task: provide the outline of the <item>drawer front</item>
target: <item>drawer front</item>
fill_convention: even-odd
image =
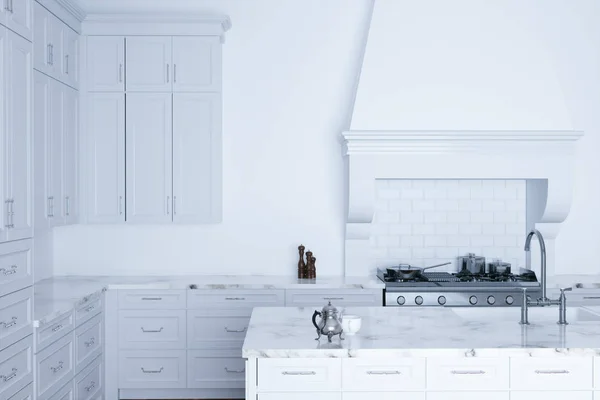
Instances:
[[[119,387],[124,389],[131,388],[142,388],[146,389],[159,388],[186,388],[186,350],[130,350],[119,352]]]
[[[510,376],[511,380],[511,389],[516,390],[579,390],[592,389],[593,385],[593,357],[558,357],[556,358],[511,358],[510,362],[511,366]]]
[[[7,399],[9,400],[33,400],[33,384],[31,383],[17,393],[12,396]]]
[[[36,379],[34,380],[38,399],[46,399],[73,378],[74,374],[73,362],[74,354],[74,348],[72,335],[67,335],[40,352],[35,356],[36,370]]]
[[[341,388],[341,359],[258,359],[258,385],[259,391],[269,392],[308,391],[339,391]]]
[[[214,311],[212,314],[201,310],[189,310],[187,313],[187,336],[188,348],[195,348],[199,349],[210,348],[241,349],[244,341],[250,318],[247,316],[224,316],[220,311],[218,316],[214,316]]]
[[[89,321],[75,330],[75,374],[80,371],[102,353],[103,343],[102,315],[98,315]]]
[[[0,298],[0,349],[4,348],[24,338],[32,333],[32,304],[33,288],[27,288]]]
[[[314,307],[326,305],[330,300],[336,306],[382,306],[383,302],[383,293],[382,289],[338,289],[334,290],[318,289],[297,289],[293,290],[286,290],[286,306],[291,307],[300,307],[309,306]]]
[[[426,365],[425,358],[388,359],[383,359],[375,361],[356,358],[349,358],[347,359],[342,359],[342,386],[345,391],[393,391],[424,390],[426,386]]]
[[[73,382],[70,382],[66,384],[66,385],[53,395],[51,396],[49,400],[76,400],[74,393],[74,387]]]
[[[342,400],[342,393],[320,392],[313,392],[311,393],[262,393],[258,395],[258,400]],[[396,395],[396,399],[398,399],[398,395]],[[372,396],[370,400],[373,400]]]
[[[87,321],[96,315],[102,312],[102,296],[98,296],[94,298],[79,306],[75,311],[75,321],[76,327]]]
[[[154,310],[163,309],[186,309],[186,295],[184,290],[164,290],[160,291],[154,290],[119,290],[118,301],[119,309],[150,309]]]
[[[190,350],[188,353],[188,366],[187,364],[188,379],[187,384],[189,388],[209,388],[213,389],[220,388],[245,388],[245,359],[238,357],[203,357],[201,353]]]
[[[192,309],[197,308],[220,308],[224,309],[233,308],[243,308],[249,310],[248,316],[250,315],[251,309],[255,307],[269,307],[284,306],[285,303],[283,290],[188,290],[188,308]]]
[[[102,364],[100,356],[94,362],[77,375],[74,380],[75,396],[76,400],[88,400],[96,398],[102,391],[104,381]]]
[[[511,391],[511,400],[562,400],[566,399],[571,400],[593,400],[593,392],[589,391]]]
[[[455,390],[459,391],[494,390],[509,390],[509,358],[427,358],[427,381],[428,389],[433,390]]]
[[[490,400],[511,400],[511,397],[508,391],[472,391],[468,392],[464,391],[458,391],[456,392],[428,392],[426,396],[427,400],[483,400],[481,399]],[[532,398],[528,400],[543,400],[541,399]]]
[[[17,291],[29,286],[33,285],[32,254],[32,240],[21,240],[18,241],[0,244],[0,297],[9,293]]]
[[[6,398],[10,397],[18,392],[32,381],[33,373],[32,363],[33,351],[33,345],[31,336],[30,336],[0,351],[0,398]]]
[[[73,312],[65,314],[57,318],[53,321],[35,330],[36,342],[36,352],[38,352],[57,340],[73,330],[74,326],[73,317]]]
[[[374,393],[342,393],[342,400],[426,400],[426,396],[425,392],[404,392],[400,393],[396,392],[378,392],[374,397]]]
[[[138,311],[119,311],[119,347],[122,349],[182,349],[186,348],[186,314],[185,310],[167,310],[145,311],[140,310]]]
[[[600,357],[594,357],[593,361],[594,379],[594,387],[596,390],[600,390]],[[597,394],[596,396],[598,400],[600,400],[600,394]]]

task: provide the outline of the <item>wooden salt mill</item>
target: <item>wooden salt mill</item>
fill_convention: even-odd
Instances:
[[[298,273],[298,279],[304,279],[306,275],[306,264],[304,260],[304,252],[305,248],[302,244],[298,248],[299,253],[298,270],[297,275]]]
[[[311,260],[313,256],[313,254],[310,250],[306,252],[306,264],[304,278],[307,279],[311,279],[310,275],[311,267]]]
[[[315,257],[311,255],[309,259],[309,262],[307,268],[307,275],[308,279],[316,279],[316,257]]]

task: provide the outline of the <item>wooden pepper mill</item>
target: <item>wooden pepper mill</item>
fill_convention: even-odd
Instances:
[[[316,279],[316,258],[313,256],[310,257],[310,261],[308,264],[307,278],[310,279]]]
[[[310,276],[311,264],[311,260],[313,256],[313,254],[310,250],[306,252],[306,265],[305,270],[304,279],[311,279]]]
[[[304,260],[304,253],[305,247],[301,244],[298,248],[299,254],[298,269],[297,273],[298,275],[298,279],[304,279],[306,274],[306,264]]]

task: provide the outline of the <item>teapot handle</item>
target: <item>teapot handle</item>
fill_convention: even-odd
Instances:
[[[319,330],[319,326],[317,325],[316,318],[317,316],[321,316],[322,318],[322,313],[316,310],[315,311],[312,317],[312,322],[316,329]]]

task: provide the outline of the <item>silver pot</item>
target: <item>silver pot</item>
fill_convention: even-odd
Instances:
[[[477,256],[474,253],[470,253],[465,256],[458,258],[458,262],[461,272],[468,272],[472,274],[483,274],[486,272],[486,268],[485,257]]]

